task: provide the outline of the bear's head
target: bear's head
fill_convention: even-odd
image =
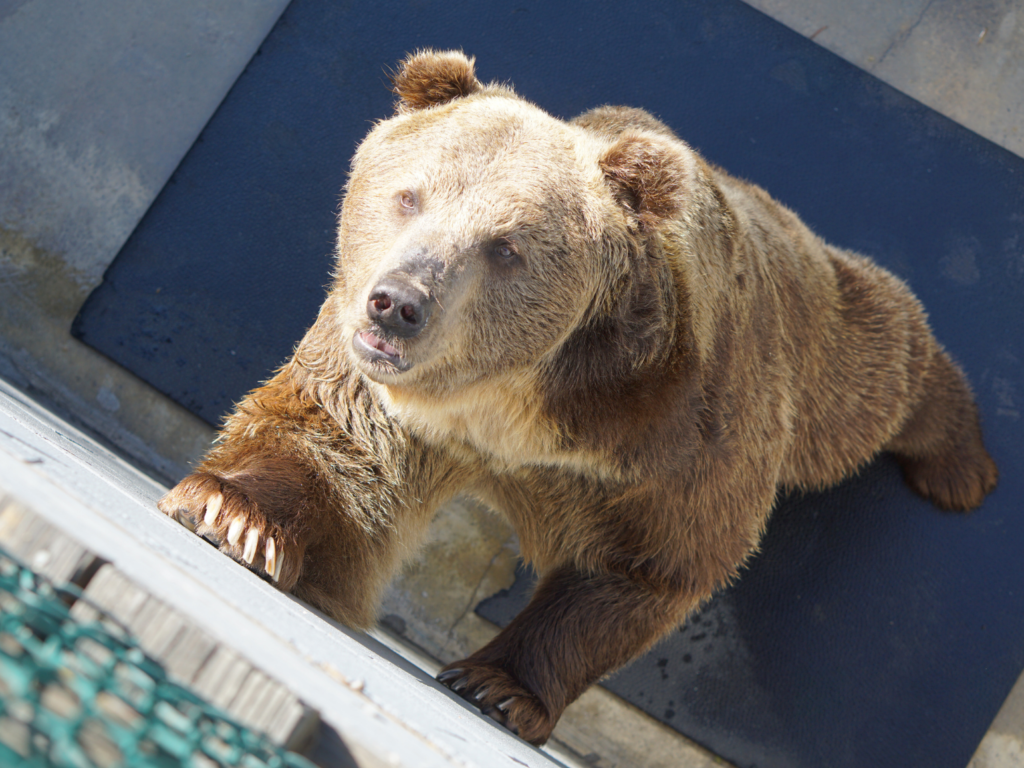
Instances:
[[[396,115],[377,124],[355,152],[339,223],[337,274],[330,298],[350,361],[377,388],[392,414],[423,432],[449,438],[461,430],[478,433],[458,436],[476,443],[504,442],[515,450],[538,449],[510,438],[520,423],[549,423],[551,436],[572,442],[572,407],[612,405],[630,396],[630,382],[655,370],[677,369],[690,335],[678,240],[664,235],[681,226],[704,164],[666,129],[653,131],[642,119],[573,124],[552,117],[503,85],[484,85],[475,77],[473,61],[459,52],[424,52],[408,57],[395,75]],[[486,437],[479,420],[493,422]]]

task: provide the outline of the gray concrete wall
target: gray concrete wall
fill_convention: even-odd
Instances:
[[[0,0],[0,374],[104,437],[139,462],[167,478],[177,478],[208,445],[213,433],[207,425],[69,335],[70,325],[79,308],[286,7],[286,0]]]
[[[748,3],[903,92],[1010,151],[1024,157],[1024,2],[1019,0],[746,0]]]
[[[0,227],[57,259],[81,288],[91,290],[284,9],[288,0],[155,0],[147,3],[134,0],[0,0],[0,201]],[[16,271],[19,265],[7,263],[5,272]]]

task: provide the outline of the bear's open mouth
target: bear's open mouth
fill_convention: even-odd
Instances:
[[[369,330],[363,330],[355,333],[353,340],[353,346],[360,355],[369,362],[381,363],[387,363],[400,371],[406,370],[411,366],[403,357],[399,350]]]

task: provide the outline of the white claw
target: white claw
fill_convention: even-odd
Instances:
[[[497,704],[496,707],[499,711],[505,712],[510,704],[514,701],[515,697],[508,697],[502,701]]]
[[[251,528],[247,534],[243,551],[243,560],[248,564],[252,564],[259,542],[259,533],[257,529]]]
[[[245,524],[243,517],[235,517],[230,524],[227,535],[227,540],[229,544],[233,546],[237,544],[241,537]]]
[[[206,526],[212,526],[216,519],[221,509],[223,502],[223,495],[218,491],[209,497],[207,501],[204,522]]]
[[[282,570],[283,564],[285,557],[285,553],[282,551],[277,557],[276,564],[272,576],[273,580],[276,582],[278,581]]]
[[[276,544],[273,537],[268,537],[265,546],[265,558],[264,569],[268,575],[274,576],[273,575],[276,569]]]

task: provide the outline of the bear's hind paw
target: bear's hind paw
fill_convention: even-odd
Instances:
[[[998,480],[998,471],[994,462],[983,447],[974,451],[940,457],[917,458],[897,457],[907,483],[914,491],[941,509],[951,511],[967,511],[977,508],[988,494],[994,490]]]

